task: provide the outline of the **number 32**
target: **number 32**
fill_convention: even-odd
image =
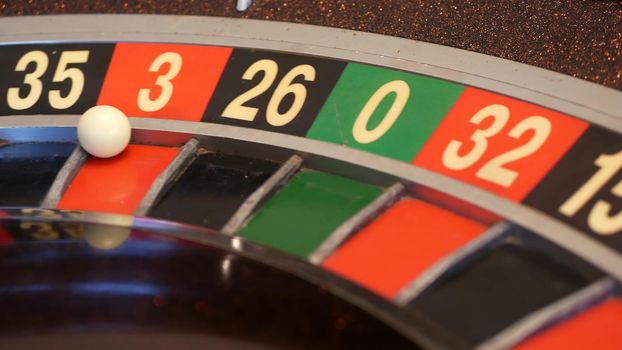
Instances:
[[[518,177],[518,172],[503,167],[510,163],[529,156],[539,150],[550,134],[552,126],[549,120],[540,116],[531,116],[522,120],[509,131],[508,135],[514,139],[518,139],[527,132],[533,130],[533,136],[524,144],[514,149],[497,156],[486,163],[477,171],[476,177],[480,178],[504,187],[510,187]],[[487,119],[493,118],[493,122],[488,128],[476,130],[470,138],[473,144],[469,152],[461,156],[465,143],[452,139],[443,153],[442,161],[444,166],[453,170],[464,170],[474,165],[487,151],[489,139],[500,133],[509,121],[510,111],[505,105],[493,104],[481,109],[469,120],[471,124],[480,125]]]

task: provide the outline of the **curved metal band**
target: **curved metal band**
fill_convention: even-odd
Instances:
[[[622,92],[593,83],[535,67],[473,52],[417,41],[354,31],[297,24],[254,20],[184,16],[150,15],[64,15],[9,18],[0,19],[0,44],[20,43],[38,41],[83,41],[96,42],[129,41],[183,43],[276,50],[372,64],[427,75],[492,91],[527,101],[569,114],[622,133]]]
[[[544,238],[588,261],[619,281],[622,281],[622,256],[612,249],[587,236],[581,232],[534,209],[510,201],[478,188],[416,166],[380,156],[330,143],[270,132],[238,127],[207,123],[145,118],[130,118],[134,136],[139,143],[143,139],[150,143],[173,144],[185,143],[190,137],[196,137],[199,141],[212,144],[230,151],[243,145],[261,145],[267,148],[285,150],[288,157],[293,151],[305,158],[305,163],[310,167],[329,171],[364,181],[387,185],[399,181],[406,183],[422,185],[471,203],[507,219],[534,232]],[[51,135],[71,141],[71,134],[53,131],[58,128],[72,128],[74,135],[79,116],[75,115],[47,115],[45,116],[13,116],[0,118],[0,138],[14,140],[27,134],[23,130],[30,130],[30,140],[40,140]],[[257,149],[263,147],[251,147]]]

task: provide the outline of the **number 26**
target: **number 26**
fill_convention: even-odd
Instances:
[[[293,82],[297,77],[301,76],[303,80],[308,82],[315,81],[316,73],[314,66],[303,64],[295,67],[285,74],[276,87],[270,99],[266,108],[266,119],[269,124],[273,126],[283,126],[287,124],[297,117],[303,106],[307,96],[307,88],[302,84]],[[260,82],[252,88],[233,99],[226,107],[222,113],[222,117],[247,121],[253,121],[258,113],[259,108],[244,105],[245,103],[267,91],[275,82],[279,68],[275,61],[267,59],[262,59],[249,66],[242,76],[242,80],[251,80],[262,71],[263,76]],[[290,94],[293,96],[293,101],[288,110],[282,113],[278,110],[284,98]]]

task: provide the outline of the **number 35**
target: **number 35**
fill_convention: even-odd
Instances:
[[[12,87],[7,90],[7,105],[14,110],[24,110],[33,106],[40,99],[43,89],[43,83],[40,79],[47,70],[49,63],[48,55],[42,51],[37,50],[26,53],[18,62],[15,68],[15,72],[24,72],[30,64],[34,64],[34,71],[24,75],[23,84],[30,86],[25,97],[21,97],[21,87]],[[67,68],[69,64],[87,63],[89,56],[89,51],[83,50],[79,51],[66,51],[62,52],[51,82],[62,82],[68,79],[71,80],[71,87],[66,96],[62,96],[60,90],[50,90],[48,94],[49,103],[52,108],[59,109],[66,109],[72,106],[76,103],[83,91],[85,80],[83,72],[77,68]]]

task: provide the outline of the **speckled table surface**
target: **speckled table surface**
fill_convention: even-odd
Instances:
[[[126,13],[216,16],[273,20],[330,26],[390,35],[440,44],[487,54],[552,70],[598,83],[622,91],[622,1],[565,0],[561,1],[489,0],[422,0],[255,0],[246,12],[236,12],[234,0],[142,0],[128,1],[114,0],[68,1],[1,0],[0,5],[0,16],[82,13]]]

